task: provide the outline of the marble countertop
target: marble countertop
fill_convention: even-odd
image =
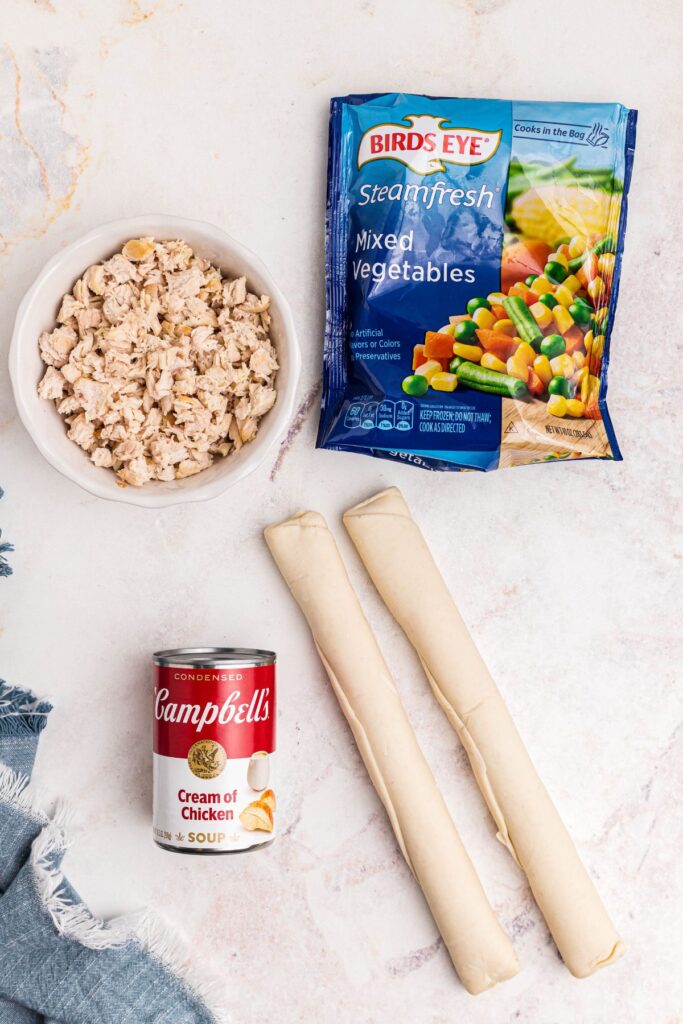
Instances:
[[[150,511],[94,499],[49,468],[16,416],[6,373],[0,377],[0,523],[14,545],[14,577],[0,581],[0,676],[54,697],[56,708],[41,744],[36,778],[52,793],[65,795],[77,815],[67,873],[96,913],[111,914],[148,904],[184,926],[197,956],[226,978],[236,1021],[468,1024],[672,1024],[683,1019],[681,918],[683,748],[680,628],[681,387],[670,324],[678,308],[681,207],[676,184],[683,154],[671,102],[682,86],[673,36],[682,25],[679,4],[609,1],[570,11],[531,0],[351,0],[330,5],[129,0],[5,0],[5,45],[0,51],[0,343],[4,360],[18,301],[46,259],[90,228],[109,219],[159,210],[218,223],[262,256],[291,301],[303,349],[302,427],[291,443],[244,483],[211,502]],[[611,406],[625,461],[533,467],[490,474],[440,475],[354,456],[313,450],[323,322],[323,208],[328,100],[332,94],[391,89],[439,94],[620,101],[640,109],[639,134],[610,381]],[[576,982],[563,967],[520,873],[499,843],[453,733],[429,692],[412,650],[376,597],[339,525],[341,510],[392,482],[401,487],[440,560],[446,578],[627,946],[626,958],[589,980]],[[306,505],[328,515],[424,748],[489,896],[523,963],[518,978],[475,1000],[462,989],[369,782],[305,627],[266,551],[260,529]],[[150,841],[150,654],[158,648],[203,643],[272,647],[280,660],[280,839],[258,855],[207,859],[169,855]],[[462,523],[479,544],[461,544]]]

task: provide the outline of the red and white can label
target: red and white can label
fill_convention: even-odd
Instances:
[[[269,842],[275,835],[276,797],[274,776],[276,704],[274,664],[249,667],[225,668],[155,666],[154,723],[154,837],[157,842],[181,850],[200,852],[225,852],[242,850]]]

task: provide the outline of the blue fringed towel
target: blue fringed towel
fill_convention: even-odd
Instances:
[[[39,739],[52,705],[0,680],[0,1023],[7,1024],[216,1024],[229,1018],[214,1006],[215,996],[193,980],[190,958],[156,921],[147,916],[103,922],[92,915],[65,878],[60,867],[67,846],[59,813],[49,815],[37,806],[29,785]]]

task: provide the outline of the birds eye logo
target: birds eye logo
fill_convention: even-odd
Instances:
[[[365,132],[360,141],[357,160],[359,169],[369,162],[385,159],[395,160],[422,176],[445,171],[447,164],[470,166],[481,164],[491,159],[500,145],[502,130],[488,131],[472,128],[448,126],[448,119],[429,115],[407,115],[401,123],[378,124]]]

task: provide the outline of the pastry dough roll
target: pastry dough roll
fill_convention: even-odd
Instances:
[[[381,597],[416,649],[436,697],[465,748],[478,783],[498,828],[498,837],[525,872],[531,888],[565,963],[575,977],[585,977],[621,956],[624,947],[529,756],[510,715],[456,607],[437,566],[400,492],[392,487],[346,512],[343,521]]]
[[[350,582],[333,537],[323,517],[315,512],[306,512],[265,530],[266,541],[278,566],[308,622],[319,653],[371,779],[387,813],[402,852],[424,894],[460,978],[470,993],[477,994],[516,974],[520,967],[510,942],[497,921],[409,723],[392,678]]]

